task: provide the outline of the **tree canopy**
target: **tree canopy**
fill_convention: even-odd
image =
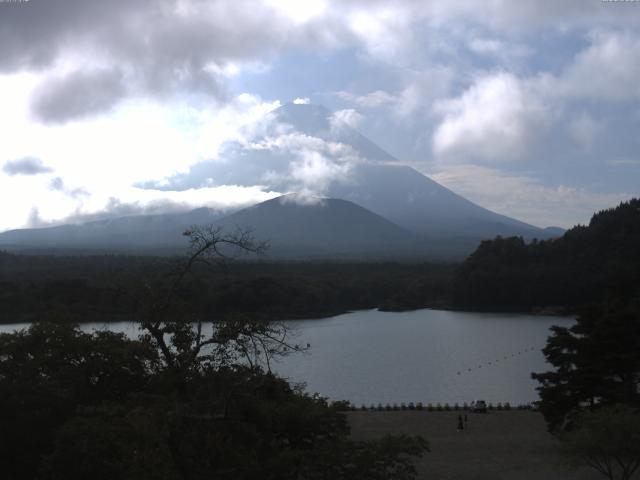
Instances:
[[[454,278],[453,297],[454,306],[462,308],[526,310],[538,307],[560,306],[572,310],[591,303],[598,303],[612,297],[640,298],[640,199],[633,199],[614,208],[594,214],[588,226],[575,226],[558,239],[526,242],[520,237],[499,238],[482,242],[477,249],[457,270]]]
[[[429,450],[426,441],[419,437],[400,436],[365,442],[351,440],[345,414],[321,397],[307,393],[269,372],[269,357],[299,351],[296,345],[289,343],[285,326],[239,317],[216,323],[211,330],[205,328],[192,288],[183,288],[187,281],[199,286],[196,264],[210,265],[230,253],[229,247],[252,252],[259,249],[248,236],[228,236],[216,230],[194,229],[188,232],[192,247],[184,260],[167,273],[139,278],[138,287],[132,291],[142,334],[136,341],[111,332],[85,333],[70,323],[36,322],[28,330],[0,335],[0,459],[5,477],[17,480],[36,479],[174,480],[227,479],[412,479],[416,473],[411,459]]]
[[[622,307],[615,303],[611,305],[586,309],[577,319],[575,325],[569,328],[555,326],[543,351],[549,363],[555,368],[551,371],[531,375],[539,382],[540,408],[552,431],[564,428],[570,428],[576,415],[585,410],[594,410],[604,406],[619,404],[640,406],[640,311],[632,306]]]

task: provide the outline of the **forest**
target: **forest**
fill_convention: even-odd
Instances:
[[[198,276],[182,287],[190,291],[202,314],[213,320],[236,314],[246,314],[255,318],[270,319],[312,318],[332,315],[358,309],[380,308],[388,310],[402,310],[429,307],[444,307],[450,303],[451,279],[455,265],[432,263],[414,264],[392,263],[331,263],[293,262],[267,263],[248,257],[241,261],[227,261],[212,268],[198,268]],[[39,319],[62,314],[76,322],[131,319],[142,284],[150,278],[169,275],[181,257],[129,257],[112,255],[63,257],[14,255],[0,252],[0,322],[9,323]]]
[[[569,230],[561,237],[552,240],[525,242],[521,237],[499,238],[482,242],[477,249],[455,272],[452,295],[454,307],[463,309],[525,311],[551,309],[557,312],[575,312],[579,307],[607,301],[639,302],[640,295],[640,199],[633,199],[614,208],[601,211],[593,215],[588,225],[575,227]]]

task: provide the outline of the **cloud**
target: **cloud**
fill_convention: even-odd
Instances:
[[[469,48],[474,52],[478,54],[492,56],[507,60],[514,58],[523,58],[532,54],[532,48],[522,44],[516,44],[511,42],[507,42],[493,38],[483,38],[475,37],[469,43]]]
[[[569,125],[569,132],[574,142],[584,150],[589,150],[598,137],[603,132],[603,127],[601,123],[597,121],[590,115],[584,112],[574,117]]]
[[[37,175],[45,173],[49,173],[54,170],[49,167],[45,166],[39,158],[31,157],[25,157],[19,159],[8,161],[5,163],[2,169],[5,173],[11,176],[20,175]]]
[[[606,193],[591,191],[579,187],[564,185],[545,185],[536,179],[525,175],[513,174],[489,167],[469,164],[448,165],[428,174],[431,178],[467,198],[493,211],[516,218],[525,219],[532,224],[543,227],[550,226],[571,227],[578,223],[588,223],[593,212],[614,206],[637,195],[626,192],[610,192]]]
[[[50,79],[42,83],[34,92],[31,103],[31,111],[37,118],[46,123],[57,123],[80,118],[107,111],[116,105],[126,94],[126,89],[122,73],[115,70],[81,71],[77,70],[66,75]]]
[[[395,103],[399,100],[396,96],[386,91],[380,90],[376,90],[374,91],[360,95],[346,91],[340,91],[335,93],[336,96],[348,102],[364,108],[374,108]]]
[[[353,109],[345,109],[336,111],[332,114],[329,121],[332,129],[337,129],[344,128],[344,126],[351,128],[355,128],[359,125],[363,118],[363,117],[360,113]]]
[[[244,162],[255,160],[255,173],[260,173],[259,183],[267,184],[272,188],[288,192],[302,192],[308,195],[322,195],[328,188],[332,182],[342,182],[349,181],[349,176],[352,170],[352,165],[362,161],[357,152],[348,145],[296,132],[292,132],[272,137],[263,138],[249,144],[245,148]],[[263,154],[255,157],[250,156],[250,151],[256,151]]]
[[[43,158],[61,180],[53,183],[48,175],[0,175],[2,199],[21,199],[13,210],[2,215],[2,226],[23,224],[32,206],[38,204],[38,218],[48,221],[74,211],[97,212],[111,195],[123,202],[144,202],[185,194],[193,201],[206,201],[205,193],[224,184],[267,191],[305,186],[302,179],[344,175],[345,166],[358,161],[361,143],[351,153],[343,145],[357,141],[340,137],[319,139],[313,131],[304,139],[283,128],[275,132],[256,119],[279,105],[278,97],[317,95],[322,88],[337,90],[345,111],[366,113],[366,118],[343,113],[352,126],[359,120],[364,131],[405,158],[429,158],[435,153],[436,164],[533,158],[532,152],[547,140],[547,132],[559,132],[558,163],[578,145],[593,156],[589,142],[594,135],[611,145],[626,137],[612,129],[617,122],[633,125],[635,113],[611,113],[615,108],[631,110],[639,96],[637,87],[640,18],[636,4],[576,0],[531,2],[458,0],[452,3],[433,0],[325,0],[295,1],[115,0],[108,1],[40,0],[23,5],[0,4],[0,105],[0,131],[9,132],[0,143],[0,159]],[[130,187],[154,179],[164,179],[164,187],[142,189]],[[632,158],[630,141],[614,155]],[[258,88],[262,97],[242,92]],[[179,188],[175,179],[191,175]],[[271,175],[281,183],[261,183]],[[256,141],[259,132],[270,141]],[[303,71],[299,61],[314,68]],[[83,188],[89,195],[71,193]]]
[[[310,104],[310,99],[307,97],[303,98],[297,98],[293,100],[293,103],[297,105],[303,105]]]
[[[316,107],[284,107],[287,109],[269,113],[249,128],[243,130],[236,141],[227,142],[216,156],[193,165],[187,172],[175,174],[157,181],[145,182],[140,187],[169,191],[229,184],[246,185],[261,185],[272,190],[286,192],[305,192],[310,195],[322,195],[332,182],[348,181],[352,164],[364,161],[357,149],[339,140],[343,136],[350,137],[359,135],[350,127],[361,117],[353,110],[342,111],[336,116]],[[307,126],[311,117],[312,130],[319,130],[316,134],[304,133],[295,129],[289,121]],[[287,123],[281,122],[283,114]],[[299,108],[312,108],[303,111]],[[303,114],[299,119],[296,114]],[[293,118],[287,117],[288,112]]]
[[[281,53],[355,48],[371,62],[421,70],[432,56],[439,57],[450,42],[446,38],[446,25],[483,26],[482,30],[521,31],[544,28],[620,28],[640,25],[639,16],[628,14],[635,5],[607,5],[601,2],[543,0],[525,5],[504,0],[479,3],[474,0],[450,2],[408,0],[395,3],[377,0],[311,0],[306,2],[237,0],[233,2],[193,0],[112,0],[108,2],[72,0],[34,1],[27,6],[4,5],[0,17],[0,43],[3,47],[0,72],[11,73],[21,71],[38,72],[40,84],[33,100],[34,113],[45,122],[66,121],[109,110],[127,98],[203,97],[199,101],[226,102],[233,96],[228,87],[228,80],[257,62],[267,64]],[[508,34],[499,40],[489,35],[472,41],[471,49],[482,54],[501,52],[514,56],[526,55],[526,48],[510,41]],[[637,52],[633,45],[621,41],[619,48]],[[625,74],[625,82],[635,77]]]
[[[577,54],[574,60],[557,80],[557,94],[567,97],[589,98],[618,101],[640,98],[640,35],[626,31],[607,31],[595,30],[590,35],[591,44],[585,49]]]
[[[61,177],[54,177],[49,184],[49,189],[53,191],[57,191],[69,196],[73,198],[86,197],[90,196],[90,193],[86,189],[82,188],[68,188]]]
[[[353,105],[363,108],[389,108],[393,114],[403,122],[410,116],[416,113],[423,113],[430,110],[434,101],[449,93],[456,74],[452,67],[443,65],[429,65],[416,70],[403,71],[402,87],[392,92],[383,90],[376,90],[361,94],[345,91],[338,91],[333,94],[339,98]]]
[[[544,106],[536,96],[527,91],[529,86],[510,73],[502,72],[496,74],[486,75],[476,80],[474,84],[458,97],[436,102],[434,109],[436,114],[442,118],[433,135],[432,143],[434,153],[440,158],[472,158],[483,161],[498,162],[510,161],[521,157],[526,153],[534,132],[545,122],[546,111]]]
[[[191,0],[172,1],[140,0],[135,1],[115,0],[108,2],[71,0],[58,0],[54,2],[32,2],[26,6],[4,5],[0,17],[0,42],[4,48],[0,62],[0,72],[30,71],[39,73],[40,83],[33,99],[33,112],[45,122],[65,121],[109,110],[127,97],[150,97],[164,99],[170,96],[204,97],[210,101],[228,102],[227,80],[238,73],[245,62],[265,61],[279,49],[287,45],[322,45],[325,41],[321,32],[331,30],[333,23],[318,25],[313,22],[300,22],[277,5],[245,0],[234,2]],[[322,14],[322,8],[310,14],[308,21]]]

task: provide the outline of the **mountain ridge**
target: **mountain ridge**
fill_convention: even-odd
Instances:
[[[348,181],[331,180],[322,194],[341,218],[351,215],[351,222],[327,218],[315,211],[318,222],[312,226],[303,215],[297,216],[285,207],[277,211],[290,217],[283,224],[272,207],[277,203],[263,202],[261,210],[266,216],[260,219],[245,209],[225,215],[205,207],[182,213],[121,217],[117,219],[46,228],[14,230],[0,233],[0,247],[9,245],[12,249],[49,247],[134,249],[157,248],[173,249],[184,244],[181,232],[194,224],[217,223],[228,226],[242,218],[245,224],[266,233],[272,232],[279,240],[277,250],[281,256],[288,256],[283,245],[287,245],[293,256],[303,256],[305,249],[311,254],[332,255],[317,241],[312,247],[304,231],[314,231],[317,238],[323,238],[325,246],[334,245],[334,255],[341,256],[343,246],[348,255],[355,255],[356,245],[345,238],[341,245],[337,237],[346,235],[352,225],[363,225],[362,235],[358,236],[361,251],[388,256],[390,251],[420,256],[427,254],[437,258],[458,259],[470,254],[481,241],[499,236],[520,236],[528,240],[535,238],[542,239],[558,236],[561,232],[556,226],[543,229],[486,209],[466,199],[414,169],[403,164],[352,127],[339,121],[329,110],[317,105],[286,104],[272,112],[272,117],[294,131],[325,142],[337,142],[350,148],[360,156],[358,161],[348,165]],[[238,144],[229,151],[239,155],[237,165],[239,173],[227,168],[220,171],[221,162],[203,162],[194,166],[190,171],[163,182],[170,189],[184,189],[216,184],[216,178],[241,185],[242,175],[260,175],[261,169],[274,167],[286,168],[292,160],[286,150],[253,149],[245,150]],[[274,175],[276,184],[267,186],[275,191],[291,191],[278,175]],[[384,231],[393,245],[383,252],[381,240],[372,241]],[[283,197],[286,204],[293,197]],[[333,200],[341,200],[351,205],[344,204]],[[320,225],[327,231],[322,233]]]

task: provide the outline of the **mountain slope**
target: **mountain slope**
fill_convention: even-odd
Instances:
[[[307,198],[288,194],[239,211],[224,218],[216,223],[228,230],[239,228],[250,228],[255,238],[268,241],[270,245],[268,255],[274,257],[330,257],[334,258],[347,257],[375,257],[396,258],[425,251],[424,243],[418,236],[351,202],[338,199]]]
[[[395,259],[434,256],[442,256],[442,252],[431,251],[422,238],[349,201],[334,199],[325,199],[287,195],[267,201],[222,217],[215,211],[204,208],[182,213],[137,216],[46,228],[16,230],[0,233],[0,248],[25,252],[49,253],[130,251],[138,253],[182,253],[188,245],[182,232],[194,225],[213,224],[231,232],[237,229],[250,229],[256,241],[267,241],[270,245],[266,255],[271,258],[294,258],[298,259],[319,258],[380,258]]]
[[[182,190],[220,185],[262,186],[272,191],[287,192],[314,189],[333,200],[324,202],[325,209],[297,210],[296,202],[265,203],[260,208],[261,216],[246,210],[221,221],[226,225],[237,223],[253,224],[259,238],[270,238],[275,241],[274,255],[302,255],[301,251],[316,255],[353,253],[357,250],[383,254],[404,249],[404,255],[427,254],[434,258],[460,259],[472,252],[481,240],[502,236],[518,236],[543,239],[558,236],[558,228],[542,229],[491,211],[465,199],[414,169],[404,165],[353,128],[340,121],[324,107],[313,105],[286,104],[270,114],[273,125],[264,129],[264,136],[245,143],[237,142],[226,146],[220,159],[198,163],[188,171],[170,178],[140,186],[158,189]],[[210,223],[219,219],[212,210],[200,209],[187,213],[132,217],[51,228],[19,230],[0,234],[0,247],[37,248],[150,249],[184,247],[182,231],[190,225]],[[353,227],[351,216],[361,222],[362,235],[357,236]],[[392,227],[381,228],[382,220],[404,233],[391,235]],[[309,222],[307,216],[312,213],[317,222]],[[382,248],[382,243],[389,241],[393,244]],[[378,219],[377,225],[371,218],[374,213]]]
[[[317,189],[323,196],[349,200],[415,233],[431,238],[457,242],[459,255],[470,254],[481,240],[498,236],[522,236],[526,238],[548,238],[559,235],[556,229],[546,230],[491,211],[465,199],[414,169],[405,165],[350,126],[339,120],[323,106],[303,104],[287,104],[270,113],[271,122],[264,129],[265,133],[248,144],[235,143],[227,145],[221,157],[224,161],[205,161],[194,166],[190,171],[156,183],[152,182],[147,186],[172,190],[181,190],[212,185],[234,184],[239,185],[266,185],[270,190],[284,192],[300,190],[295,169],[303,165],[311,151],[331,167],[345,172],[322,181],[320,185],[304,185],[312,190]],[[340,150],[350,152],[351,158],[340,157]]]
[[[182,232],[191,225],[211,223],[222,216],[219,212],[206,208],[200,208],[186,212],[166,214],[133,216],[52,227],[14,230],[0,233],[0,248],[9,248],[13,250],[56,249],[107,250],[111,251],[118,250],[172,249],[179,248],[184,249],[186,245]]]
[[[408,166],[370,163],[355,166],[353,174],[354,184],[333,183],[329,188],[328,194],[333,197],[346,199],[355,202],[416,233],[430,237],[467,237],[477,243],[481,239],[492,238],[498,235],[506,236],[515,235],[530,238],[549,238],[549,234],[541,229],[517,220],[492,212],[469,201]]]
[[[274,111],[278,120],[291,125],[297,131],[329,141],[336,141],[350,146],[367,161],[353,166],[349,182],[332,182],[326,193],[330,197],[350,200],[416,233],[430,237],[466,237],[473,243],[485,238],[514,235],[530,238],[548,238],[558,232],[542,229],[486,209],[460,196],[412,168],[401,164],[398,160],[348,125],[341,125],[337,128],[332,124],[331,113],[322,106],[302,104],[287,104]]]

